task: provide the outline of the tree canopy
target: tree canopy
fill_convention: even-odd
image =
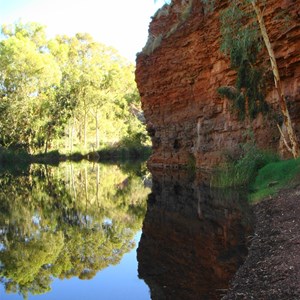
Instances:
[[[2,37],[0,44],[0,145],[9,148],[22,148],[32,153],[38,151],[46,151],[50,148],[65,148],[72,151],[75,147],[88,150],[97,149],[103,145],[110,145],[119,143],[130,136],[144,138],[146,134],[143,126],[132,112],[132,108],[140,109],[139,99],[134,77],[134,66],[119,55],[116,50],[97,42],[88,33],[79,33],[72,37],[61,35],[49,40],[46,36],[44,26],[36,23],[18,23],[14,25],[2,25]]]

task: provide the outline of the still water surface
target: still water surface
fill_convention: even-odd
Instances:
[[[134,299],[220,299],[237,268],[243,261],[247,253],[246,241],[252,230],[251,213],[245,199],[245,195],[238,191],[213,190],[209,188],[198,179],[192,179],[182,172],[168,174],[152,173],[152,191],[149,187],[149,173],[144,165],[108,165],[85,163],[63,163],[59,167],[33,165],[24,172],[13,175],[9,172],[2,172],[0,180],[0,299],[8,300],[17,299],[66,299]]]

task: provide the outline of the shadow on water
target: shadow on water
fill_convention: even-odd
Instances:
[[[243,262],[247,254],[247,240],[253,231],[252,213],[243,191],[231,190],[211,189],[206,185],[197,180],[191,181],[182,171],[166,175],[159,173],[152,173],[153,181],[152,192],[148,197],[148,206],[143,225],[143,231],[137,252],[139,265],[138,269],[139,275],[148,285],[151,291],[151,296],[153,300],[174,299],[201,299],[205,300],[220,299],[228,287],[229,282],[238,268]]]

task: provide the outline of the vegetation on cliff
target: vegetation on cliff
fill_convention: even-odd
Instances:
[[[261,6],[266,6],[268,3],[261,3],[255,0],[246,0],[242,1],[231,1],[229,6],[221,12],[221,30],[223,42],[221,49],[230,55],[231,63],[233,67],[237,69],[238,73],[237,78],[237,86],[238,92],[229,94],[224,88],[218,91],[233,99],[235,105],[239,112],[244,112],[246,119],[249,114],[254,118],[256,113],[260,111],[265,107],[263,100],[264,96],[262,90],[263,84],[261,71],[257,71],[255,65],[257,55],[261,47],[260,39],[262,40],[267,50],[274,79],[275,89],[278,96],[278,102],[283,118],[284,125],[287,130],[287,138],[285,137],[279,124],[277,125],[284,142],[287,149],[295,158],[299,156],[299,144],[291,120],[280,78],[276,57],[265,25],[263,13]],[[245,22],[247,18],[252,20]]]
[[[266,113],[269,108],[265,101],[265,93],[264,70],[257,66],[257,57],[262,48],[262,42],[258,33],[258,26],[257,22],[251,22],[250,19],[254,15],[250,15],[234,2],[226,9],[221,11],[220,18],[222,27],[221,28],[222,41],[221,42],[221,51],[230,57],[231,68],[237,71],[236,87],[229,86],[219,87],[218,92],[232,101],[234,109],[242,120],[246,119],[249,124],[250,119],[254,119],[259,112]]]
[[[189,165],[190,155],[194,155],[196,168],[211,167],[223,161],[221,156],[225,149],[235,151],[243,141],[243,135],[246,129],[253,129],[258,148],[275,150],[284,157],[297,156],[297,139],[292,132],[299,132],[299,99],[295,84],[299,79],[299,64],[297,10],[291,2],[281,1],[191,1],[174,0],[160,9],[154,16],[149,28],[149,40],[143,52],[138,56],[136,73],[138,86],[141,92],[143,105],[154,145],[154,151],[149,164],[155,167],[176,166],[183,167]],[[278,78],[273,60],[278,60],[285,95],[284,99],[278,96]],[[266,33],[274,48],[276,59],[269,50],[270,42],[263,37]],[[291,113],[293,125],[289,123],[286,113]],[[221,93],[232,101],[221,97],[215,92],[219,89]],[[183,18],[183,12],[187,12],[187,18]],[[263,28],[261,21],[267,22]],[[258,3],[261,10],[256,10]],[[274,85],[273,77],[277,78]],[[233,106],[235,113],[231,114]],[[288,103],[289,111],[285,108]]]

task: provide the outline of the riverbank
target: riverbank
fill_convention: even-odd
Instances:
[[[97,162],[104,162],[124,160],[137,159],[141,159],[146,160],[150,156],[151,152],[151,148],[146,146],[142,146],[140,147],[135,147],[127,148],[129,147],[108,148],[96,151],[85,153],[76,152],[69,154],[62,154],[57,150],[46,153],[37,154],[33,155],[21,150],[19,151],[13,151],[2,148],[0,148],[0,166],[10,165],[9,166],[17,164],[21,165],[25,165],[35,163],[57,165],[61,162],[68,161],[73,161],[78,162],[82,160],[85,160]]]
[[[285,299],[293,300],[300,299],[300,204],[300,184],[294,184],[292,188],[281,190],[277,196],[270,197],[254,205],[254,212],[256,220],[255,231],[254,236],[249,238],[252,240],[248,256],[245,262],[238,271],[233,279],[231,286],[223,300],[240,299],[284,300]]]

